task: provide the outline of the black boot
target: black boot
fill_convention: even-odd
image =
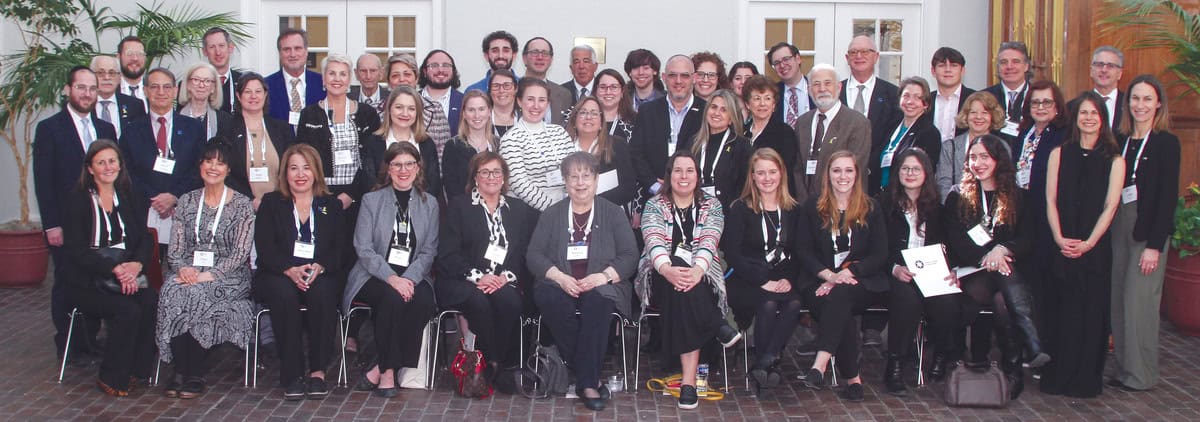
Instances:
[[[903,379],[902,358],[899,354],[889,352],[887,360],[883,379],[885,386],[890,394],[901,397],[906,396],[908,392]]]
[[[1026,285],[1017,278],[1008,278],[1003,284],[1003,293],[1012,321],[1013,326],[1019,330],[1025,339],[1025,351],[1029,359],[1029,367],[1040,367],[1051,360],[1050,356],[1043,351],[1037,329],[1034,322],[1034,311],[1033,301]]]
[[[770,356],[761,356],[756,361],[750,372],[750,376],[760,388],[773,388],[777,386],[781,379],[777,369],[774,368],[776,359]]]
[[[1024,373],[1021,360],[1021,348],[1018,339],[1014,339],[1015,333],[1010,332],[1004,348],[1002,354],[1001,368],[1005,375],[1009,386],[1010,394],[1010,400],[1015,400],[1022,394],[1024,387]]]
[[[944,353],[939,352],[934,355],[929,374],[930,378],[935,382],[940,382],[944,380],[948,372],[948,366],[951,362]]]

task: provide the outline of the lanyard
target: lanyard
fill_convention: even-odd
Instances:
[[[410,222],[409,209],[405,206],[403,214],[401,214],[399,201],[396,201],[397,212],[393,224],[393,240],[396,245],[400,245],[405,247],[409,247],[409,241],[412,230]],[[401,223],[405,223],[405,233],[402,244],[399,235]]]
[[[588,218],[583,229],[584,230],[583,241],[587,241],[589,239],[593,224],[595,208],[593,202],[588,212]],[[573,238],[575,230],[573,212],[568,212],[568,233]]]
[[[251,167],[254,167],[254,139],[249,129],[249,125],[247,125],[246,133],[247,145],[247,150],[250,161]],[[261,141],[259,151],[263,166],[267,166],[266,137],[266,130],[265,121],[263,121],[262,125],[264,136]]]
[[[833,251],[835,255],[840,252],[837,245],[837,240],[839,236],[840,232],[831,230],[830,232],[831,236],[831,240],[833,245]],[[846,235],[847,239],[847,246],[846,250],[849,251],[852,246],[852,236],[853,230],[847,225],[847,231]]]
[[[224,185],[219,202],[218,208],[211,226],[211,231],[210,244],[214,241],[219,222],[221,218],[225,204],[225,199],[228,187]],[[197,244],[200,244],[200,223],[204,208],[204,196],[202,192],[198,199],[197,212],[194,229],[195,237]]]
[[[772,248],[768,241],[768,231],[769,215],[772,211],[767,211],[760,203],[760,207],[763,211],[763,214],[761,223],[764,245],[763,247],[764,251],[768,251]],[[782,219],[783,215],[780,209],[779,214],[779,219],[777,223],[771,223],[770,226],[774,229],[775,235],[775,244],[779,245],[783,243],[782,238],[782,232],[783,226]]]
[[[93,192],[92,197],[96,212],[96,221],[94,233],[94,245],[98,248],[100,245],[100,226],[99,222],[102,217],[108,230],[108,239],[111,246],[114,241],[113,236],[113,228],[107,214],[103,210],[97,193]],[[116,211],[119,204],[118,196],[114,193],[113,198],[113,210]],[[117,221],[122,228],[126,227],[119,212],[117,212]]]
[[[609,135],[612,136],[616,133],[615,132],[617,126],[619,121],[621,120],[613,120],[611,123],[609,131]]]
[[[494,135],[498,138],[502,138],[502,134],[499,131],[495,122],[495,113],[492,109],[491,116],[491,120],[493,127],[493,131]],[[518,116],[516,112],[516,108],[514,107],[512,118],[513,116],[514,126],[519,120]]]
[[[309,212],[310,238],[310,243],[316,244],[316,222],[315,213],[312,212],[314,208],[310,201]],[[293,211],[294,220],[297,233],[297,241],[301,241],[302,236],[301,231],[301,223],[297,207],[294,202]]]
[[[993,219],[990,213],[986,196],[986,192],[980,189],[980,194],[982,209],[982,213],[981,222],[987,229],[990,235],[993,231],[994,225]]]
[[[692,240],[694,241],[699,230],[700,224],[698,220],[697,209],[699,205],[693,204],[690,211],[693,221],[693,233]],[[675,207],[672,200],[672,213],[675,219],[674,223],[680,228],[681,236],[683,232],[683,223],[685,214],[684,214],[676,207]]]
[[[882,155],[886,155],[890,153],[893,153],[898,146],[900,142],[908,132],[910,128],[905,126],[902,123],[896,130],[893,135],[891,140]]]
[[[713,182],[713,178],[723,151],[729,138],[731,130],[727,128],[724,133],[722,140],[712,162],[711,170],[708,175],[708,183],[710,186]],[[700,162],[702,167],[706,161],[707,145],[705,148],[701,148],[701,158]]]
[[[486,202],[481,200],[480,205],[484,213],[486,221],[489,227],[490,236],[494,235],[496,239],[489,239],[489,243],[493,242],[498,246],[507,246],[506,234],[503,228],[503,222],[501,210],[505,205],[498,203],[495,211],[489,214]]]
[[[1140,164],[1140,160],[1143,154],[1145,146],[1149,141],[1150,135],[1148,132],[1146,136],[1142,141],[1142,142],[1134,159],[1132,170],[1132,181],[1136,182],[1138,168]],[[1122,149],[1122,158],[1125,158],[1131,138],[1127,137]]]
[[[322,101],[322,107],[325,113],[329,120],[329,124],[331,128],[335,123],[334,113],[328,108],[329,104],[328,100],[324,100],[326,101]],[[351,122],[351,118],[350,105],[351,101],[347,98],[344,105],[345,111],[345,117],[347,122]]]

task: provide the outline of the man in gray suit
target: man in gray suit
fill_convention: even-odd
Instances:
[[[363,102],[373,107],[380,115],[381,119],[386,117],[383,113],[384,104],[390,93],[387,87],[381,86],[380,82],[384,75],[382,63],[379,57],[373,54],[367,53],[358,57],[354,71],[360,85],[351,87],[348,96],[351,100]]]
[[[798,139],[799,155],[794,173],[797,182],[796,199],[802,202],[810,197],[819,195],[822,176],[830,155],[839,150],[849,150],[855,154],[859,172],[867,171],[867,160],[871,147],[871,132],[870,121],[860,113],[842,105],[839,100],[841,85],[836,71],[830,64],[815,64],[808,73],[809,93],[816,107],[799,117],[794,128]]]
[[[522,78],[533,78],[546,80],[549,88],[550,112],[545,115],[546,122],[563,125],[567,114],[574,106],[574,99],[570,91],[560,85],[547,81],[547,74],[552,62],[554,53],[552,45],[543,37],[533,37],[525,43],[522,53],[522,59],[527,71]]]

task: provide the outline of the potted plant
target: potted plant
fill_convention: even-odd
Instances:
[[[1193,183],[1186,188],[1187,194],[1179,198],[1175,214],[1175,231],[1171,238],[1171,250],[1168,256],[1165,274],[1163,298],[1168,318],[1180,331],[1189,336],[1200,336],[1200,254],[1200,198],[1200,187]]]
[[[148,68],[161,57],[186,55],[199,45],[205,30],[215,26],[225,27],[236,38],[245,38],[244,23],[237,21],[231,13],[209,14],[191,5],[179,6],[162,12],[160,5],[141,6],[135,15],[118,15],[107,7],[97,7],[93,0],[0,0],[0,16],[7,25],[14,23],[20,33],[23,49],[0,57],[0,136],[10,148],[18,177],[12,180],[18,184],[19,217],[0,226],[0,287],[28,287],[40,285],[47,271],[48,255],[40,224],[32,219],[29,188],[34,130],[46,111],[61,106],[63,85],[70,67],[89,64],[92,56],[105,53],[97,46],[103,34],[114,31],[120,34],[135,33],[145,41]],[[80,38],[81,29],[76,22],[88,22],[94,33],[95,45]]]

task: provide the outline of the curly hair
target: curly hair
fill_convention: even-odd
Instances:
[[[1017,221],[1019,208],[1015,173],[1016,169],[1011,157],[1003,145],[1004,141],[999,137],[988,134],[980,137],[971,142],[970,147],[981,144],[995,162],[992,178],[994,180],[996,196],[995,217],[993,224],[1015,225]],[[969,225],[980,220],[981,214],[980,197],[982,193],[978,178],[970,169],[970,160],[968,157],[959,187],[961,199],[959,203],[958,212],[960,220],[964,225]]]

